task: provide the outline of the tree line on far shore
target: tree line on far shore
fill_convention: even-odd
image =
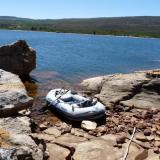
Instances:
[[[50,19],[42,20],[38,20],[22,18],[14,17],[0,16],[0,29],[24,30],[41,31],[55,32],[60,33],[58,32],[69,33],[78,33],[91,34],[112,35],[130,36],[145,37],[151,37],[160,38],[160,18],[159,16],[155,17],[150,16],[138,17],[123,17],[105,18],[75,19],[64,19],[54,20]]]

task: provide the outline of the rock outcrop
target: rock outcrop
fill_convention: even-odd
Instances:
[[[9,117],[7,118],[1,118],[0,121],[0,159],[3,160],[19,160],[21,159],[26,160],[30,159],[39,160],[43,160],[44,158],[44,153],[45,149],[43,143],[42,144],[39,140],[38,142],[28,134],[31,134],[31,123],[30,118],[26,117],[17,117],[15,118]]]
[[[145,72],[138,72],[127,74],[118,74],[105,76],[101,77],[93,78],[86,80],[85,80],[80,84],[90,90],[94,90],[93,91],[98,93],[99,94],[95,95],[103,103],[108,107],[111,108],[117,105],[120,105],[126,107],[132,107],[144,109],[145,108],[160,108],[160,80],[157,78],[149,77],[147,76],[147,72],[143,71]]]
[[[3,70],[0,69],[0,117],[5,117],[3,116],[14,114],[21,110],[31,107],[33,103],[33,98],[29,97],[27,94],[25,87],[18,76],[9,72],[7,72]]]
[[[10,45],[2,46],[0,48],[0,69],[3,69],[10,72],[14,73],[18,75],[23,76],[29,75],[29,74],[36,66],[36,54],[35,50],[28,46],[28,45],[25,41],[21,40],[20,40],[15,43]]]

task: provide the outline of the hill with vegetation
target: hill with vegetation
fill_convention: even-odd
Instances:
[[[133,36],[148,37],[153,37],[160,38],[160,16],[154,16],[156,17],[151,16],[137,17],[124,17],[102,18],[97,18],[75,19],[31,19],[14,17],[4,16],[0,16],[0,29],[4,29],[23,30],[46,31],[53,32],[76,33],[98,34],[111,35]]]

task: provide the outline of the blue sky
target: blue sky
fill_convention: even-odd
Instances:
[[[160,16],[160,0],[0,0],[0,16],[14,16],[30,18],[41,19],[49,18],[53,19],[64,18],[77,18],[98,17],[109,17],[130,16],[145,16],[149,15],[154,16]]]

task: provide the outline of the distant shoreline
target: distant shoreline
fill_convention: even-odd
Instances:
[[[144,36],[137,36],[127,35],[123,35],[109,34],[96,34],[86,33],[72,32],[59,32],[49,31],[35,30],[36,31],[32,30],[25,30],[21,29],[23,30],[17,29],[9,29],[5,28],[7,29],[1,28],[0,29],[1,30],[15,31],[24,32],[43,32],[50,33],[65,34],[77,34],[86,35],[101,36],[108,36],[119,37],[134,38],[143,38],[147,39],[145,38],[154,39],[160,39],[160,37],[156,37]]]
[[[18,17],[0,16],[0,28],[3,29],[17,30],[43,31],[61,33],[78,33],[83,34],[104,35],[125,36],[134,37],[155,38],[160,38],[160,16],[144,16],[122,17],[114,17],[90,18],[60,19],[36,19],[38,20],[32,19],[22,18]]]

